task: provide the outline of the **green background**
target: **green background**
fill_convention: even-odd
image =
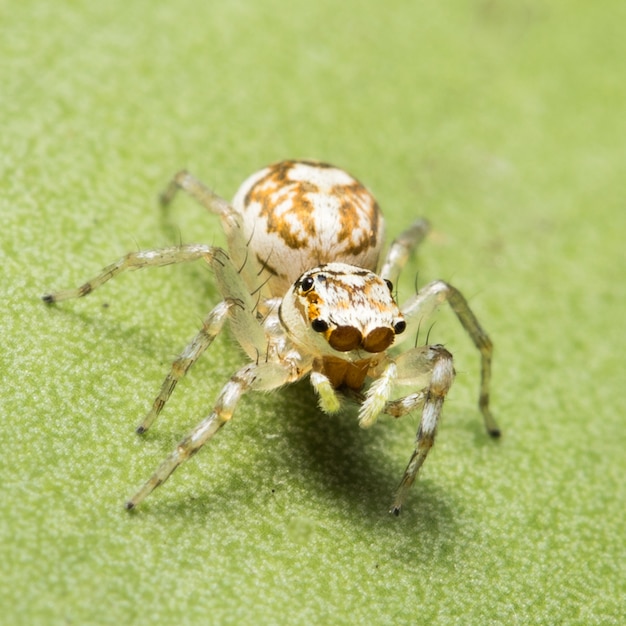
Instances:
[[[124,624],[128,623],[619,624],[624,616],[626,574],[624,412],[626,176],[625,3],[621,0],[481,0],[356,2],[198,1],[20,2],[0,1],[0,150],[1,282],[0,614],[7,624]],[[221,194],[231,197],[243,179],[266,163],[289,157],[314,157],[345,167],[375,191],[393,236],[418,216],[428,216],[435,228],[398,283],[401,299],[434,277],[449,280],[463,291],[495,342],[493,407],[505,435],[499,443],[488,440],[476,407],[478,358],[450,311],[438,313],[429,337],[454,351],[458,373],[436,444],[400,518],[387,514],[391,496],[408,460],[419,415],[381,419],[370,431],[359,430],[353,410],[337,418],[319,415],[308,383],[243,400],[231,424],[132,515],[123,511],[123,502],[190,427],[206,413],[224,381],[244,360],[229,336],[221,336],[178,389],[154,428],[143,439],[132,432],[174,358],[219,296],[202,263],[125,275],[84,300],[46,307],[38,297],[48,290],[76,286],[128,250],[185,242],[223,243],[216,220],[182,197],[165,220],[154,199],[175,171],[186,166]]]

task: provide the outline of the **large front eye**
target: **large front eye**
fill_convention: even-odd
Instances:
[[[305,293],[309,291],[313,288],[314,284],[314,280],[311,276],[307,276],[301,281],[300,286],[301,290]]]

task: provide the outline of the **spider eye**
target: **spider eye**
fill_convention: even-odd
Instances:
[[[390,292],[394,291],[393,290],[393,283],[389,279],[385,279],[385,282]]]
[[[329,327],[327,322],[326,322],[320,318],[315,318],[317,319],[312,320],[311,325],[312,329],[316,332],[324,332],[329,329],[327,328]]]
[[[403,320],[399,320],[394,326],[395,335],[396,334],[400,334],[404,332],[406,328],[406,322]]]
[[[301,281],[300,286],[303,292],[307,292],[311,290],[313,288],[314,284],[314,280],[311,276],[307,276]]]

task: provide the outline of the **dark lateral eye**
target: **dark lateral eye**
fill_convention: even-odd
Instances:
[[[314,331],[319,332],[324,332],[329,329],[328,328],[328,323],[318,317],[311,322],[311,326]]]
[[[388,287],[390,292],[394,291],[393,290],[393,284],[390,280],[386,279],[385,278],[385,282],[387,286]]]
[[[314,284],[314,280],[311,276],[307,276],[301,281],[300,286],[303,292],[307,292],[313,288]]]
[[[394,326],[395,335],[396,334],[400,334],[404,332],[406,328],[406,322],[403,320],[399,320]]]

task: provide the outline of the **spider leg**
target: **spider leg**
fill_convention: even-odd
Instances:
[[[480,353],[481,361],[481,374],[479,398],[479,407],[483,416],[486,429],[492,437],[500,437],[501,431],[489,408],[491,369],[493,346],[491,340],[480,324],[463,295],[454,287],[442,281],[434,281],[422,289],[401,308],[408,326],[398,343],[410,336],[422,320],[431,315],[436,308],[444,302],[448,303]]]
[[[384,406],[381,412],[396,418],[402,417],[415,410],[422,408],[426,395],[426,390],[422,390],[397,399],[387,401]],[[363,392],[349,389],[341,389],[342,395],[348,400],[360,405],[365,401],[366,396]]]
[[[189,432],[138,491],[126,502],[126,509],[132,509],[142,501],[155,489],[159,486],[183,463],[197,452],[232,416],[237,404],[242,396],[246,393],[253,390],[268,391],[281,386],[297,378],[297,372],[287,363],[282,364],[272,363],[248,364],[234,374],[222,389],[211,413]]]
[[[423,407],[427,394],[427,390],[421,390],[421,391],[387,402],[382,412],[396,418],[402,417],[413,411]]]
[[[430,227],[428,222],[424,219],[419,219],[413,223],[410,227],[401,233],[392,243],[386,257],[380,272],[380,276],[384,279],[389,280],[395,285],[400,272],[405,265],[410,255],[424,239],[428,232]]]
[[[179,190],[183,190],[185,192],[201,205],[212,213],[221,216],[225,222],[234,225],[238,225],[239,221],[236,214],[229,202],[214,192],[197,178],[185,170],[182,170],[177,173],[170,182],[166,189],[161,193],[160,198],[161,206],[166,207],[171,203]]]
[[[148,430],[158,416],[171,395],[178,381],[184,377],[188,371],[201,356],[221,330],[228,315],[229,310],[234,302],[221,301],[206,317],[200,330],[173,362],[170,371],[163,382],[161,388],[150,409],[136,430],[141,434]]]
[[[201,244],[187,244],[178,246],[133,252],[127,254],[105,268],[96,276],[79,287],[74,289],[70,289],[46,294],[41,298],[47,303],[52,303],[74,298],[82,297],[87,295],[124,271],[139,269],[147,267],[158,267],[173,264],[195,261],[208,255],[212,256],[216,248]]]
[[[428,377],[428,383],[421,391],[387,404],[385,409],[393,415],[398,417],[423,404],[422,415],[415,442],[415,448],[397,490],[390,512],[399,515],[402,505],[406,498],[408,492],[433,445],[444,399],[454,379],[454,370],[452,356],[441,344],[416,348],[400,356],[397,363],[398,369],[397,383],[406,384]]]
[[[206,256],[207,261],[213,270],[219,290],[224,300],[233,303],[229,310],[229,321],[230,329],[240,345],[253,361],[267,349],[267,339],[263,327],[255,315],[256,301],[239,269],[234,264],[230,257],[222,249],[216,249],[216,253]]]

